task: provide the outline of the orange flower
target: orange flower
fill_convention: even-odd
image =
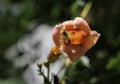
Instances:
[[[100,35],[100,34],[95,31],[90,29],[89,25],[87,23],[83,18],[77,17],[76,16],[75,20],[66,21],[61,24],[55,26],[55,29],[53,31],[53,39],[55,43],[56,46],[67,56],[73,61],[76,61],[79,57],[83,55],[92,47],[96,44],[96,42],[98,39]]]

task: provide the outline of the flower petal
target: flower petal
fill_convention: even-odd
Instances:
[[[89,49],[95,45],[100,35],[100,34],[95,31],[91,31],[89,36],[87,36],[85,41],[84,42],[84,43],[78,45],[74,45],[64,46],[64,48],[62,48],[62,50],[66,56],[67,56],[73,61],[79,60],[78,59],[79,57],[84,55]]]

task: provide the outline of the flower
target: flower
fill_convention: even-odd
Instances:
[[[53,31],[52,36],[53,34],[53,39],[55,43],[55,44],[61,51],[64,54],[69,57],[72,61],[77,61],[75,60],[79,59],[79,57],[84,55],[89,49],[95,45],[97,41],[100,36],[100,34],[99,33],[95,31],[90,29],[89,25],[87,23],[84,19],[80,17],[76,17],[75,20],[66,21],[61,24],[56,25]]]

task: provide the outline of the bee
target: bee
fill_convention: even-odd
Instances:
[[[71,40],[67,32],[68,31],[62,30],[62,34],[64,37],[64,41],[66,44],[70,44],[71,42]]]

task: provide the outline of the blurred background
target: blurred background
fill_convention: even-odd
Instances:
[[[37,74],[37,68],[36,64],[42,62],[46,57],[53,43],[51,34],[53,29],[55,25],[64,21],[72,19],[80,15],[89,0],[0,0],[0,84],[43,84],[43,78]],[[92,0],[90,1],[92,5],[92,6],[87,15],[85,18],[89,24],[91,28],[92,29],[98,31],[101,35],[101,36],[96,45],[86,53],[86,55],[81,58],[77,62],[73,63],[68,67],[63,67],[64,63],[65,56],[61,57],[58,61],[57,67],[58,65],[62,65],[56,68],[60,68],[59,67],[65,68],[64,73],[59,73],[61,74],[59,75],[64,74],[61,79],[64,80],[64,84],[120,84],[120,31],[119,27],[120,23],[120,0]],[[52,71],[57,73],[57,71],[53,69],[54,70]]]

